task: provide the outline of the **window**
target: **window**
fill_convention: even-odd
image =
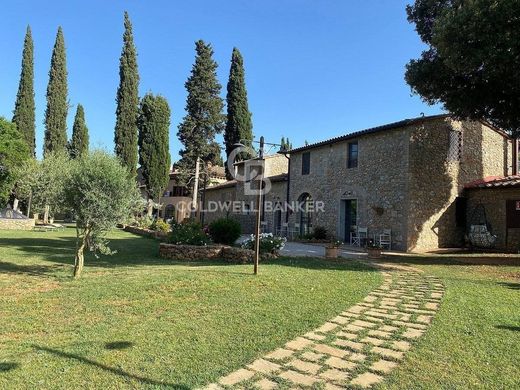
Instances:
[[[350,142],[348,145],[348,152],[347,167],[350,168],[357,168],[358,166],[358,143],[357,141],[355,142]]]
[[[463,197],[456,197],[455,202],[456,225],[458,227],[465,228],[467,224],[466,216],[467,214],[467,198]]]
[[[302,175],[308,175],[310,172],[310,152],[306,152],[302,154]]]
[[[462,157],[463,145],[463,135],[461,131],[451,130],[449,134],[449,144],[448,157],[448,161],[460,161]]]

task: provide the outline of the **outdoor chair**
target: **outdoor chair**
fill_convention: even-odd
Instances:
[[[383,233],[379,235],[379,245],[382,247],[387,247],[389,251],[390,249],[391,251],[391,230],[389,229],[383,229]]]
[[[350,237],[350,245],[352,246],[356,246],[361,247],[363,243],[363,241],[366,241],[368,237],[368,228],[358,228],[353,232],[351,232]]]

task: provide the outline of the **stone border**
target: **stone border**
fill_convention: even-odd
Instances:
[[[142,236],[153,238],[161,240],[166,240],[168,235],[168,233],[151,230],[134,226],[126,225],[128,226],[124,226],[123,230],[127,232],[128,232]]]
[[[439,307],[444,291],[444,286],[438,278],[425,275],[415,268],[399,265],[375,264],[382,272],[384,279],[383,284],[358,303],[316,329],[288,342],[283,346],[261,357],[245,367],[220,378],[218,382],[208,385],[204,389],[243,389],[255,388],[263,390],[282,388],[307,388],[318,386],[330,390],[346,388],[369,388],[383,381],[385,376],[397,367],[414,344],[426,331]]]
[[[159,253],[160,257],[167,259],[179,261],[191,261],[195,262],[207,260],[223,260],[229,263],[238,264],[246,264],[253,263],[254,255],[254,251],[247,249],[216,244],[204,246],[184,245],[180,245],[161,243],[159,249]],[[261,258],[263,260],[271,259],[276,257],[275,255],[267,254],[263,254]]]

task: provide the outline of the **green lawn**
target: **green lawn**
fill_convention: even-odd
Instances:
[[[385,389],[520,389],[520,266],[502,266],[468,265],[457,263],[444,256],[433,258],[419,258],[411,260],[412,264],[433,275],[440,277],[446,285],[446,293],[440,309],[427,333],[406,356],[404,363],[378,388]],[[402,258],[401,261],[410,262],[410,259]],[[477,255],[474,261],[480,261]]]
[[[0,231],[0,389],[145,388],[170,388],[189,389],[211,382],[295,337],[316,327],[362,298],[381,282],[380,274],[356,262],[330,262],[312,259],[283,259],[260,265],[260,275],[252,276],[252,266],[214,264],[175,264],[157,257],[158,245],[156,241],[116,231],[111,236],[113,248],[118,250],[118,255],[96,259],[87,255],[83,278],[77,281],[71,279],[75,231],[69,228],[65,232],[27,233]]]

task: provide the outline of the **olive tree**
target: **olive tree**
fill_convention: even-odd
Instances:
[[[74,277],[78,278],[81,274],[84,263],[84,251],[86,247],[91,251],[107,255],[113,254],[109,247],[106,238],[106,233],[115,227],[117,223],[122,222],[133,212],[133,208],[139,195],[134,180],[129,179],[127,169],[123,167],[117,158],[103,151],[97,150],[85,155],[71,163],[71,173],[65,183],[65,199],[67,207],[73,212],[76,220],[77,241],[74,271]]]

